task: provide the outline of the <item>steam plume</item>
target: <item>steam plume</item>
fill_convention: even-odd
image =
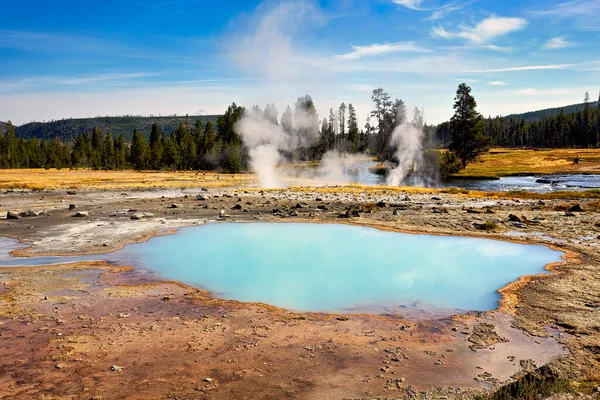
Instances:
[[[390,171],[386,179],[386,184],[392,186],[397,186],[402,183],[412,169],[418,164],[422,162],[422,146],[423,130],[409,123],[405,122],[395,128],[390,139],[390,144],[395,147],[394,156],[399,164]]]

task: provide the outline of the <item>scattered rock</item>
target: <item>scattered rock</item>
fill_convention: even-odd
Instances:
[[[353,206],[351,206],[343,213],[338,216],[341,218],[360,217],[360,211],[357,207]]]
[[[69,210],[75,210],[77,208],[75,204],[70,204],[69,206]]]
[[[323,205],[320,205],[316,207],[318,210],[327,211],[328,211],[328,210],[327,206]]]
[[[19,213],[19,216],[24,218],[37,216],[40,214],[32,210],[28,210]]]
[[[197,201],[198,200],[204,201],[209,200],[209,196],[204,194],[198,194],[196,197]]]
[[[400,209],[396,209],[393,211],[393,215],[397,216],[400,215]]]
[[[509,222],[522,222],[521,218],[513,214],[509,214],[508,219]]]
[[[582,212],[584,211],[580,204],[575,204],[571,206],[566,210],[569,212]]]
[[[123,370],[123,367],[122,366],[112,365],[110,368],[111,371],[119,371]]]
[[[387,204],[383,201],[379,201],[376,205],[378,206],[376,207],[383,208],[387,207]]]
[[[521,368],[526,372],[530,372],[534,371],[537,367],[533,359],[527,359],[525,360],[520,360],[519,365],[520,363]]]
[[[149,212],[138,212],[140,213],[136,213],[131,216],[130,219],[135,220],[140,220],[145,218],[154,216],[154,214]]]
[[[55,367],[56,369],[60,369],[64,368],[64,365],[59,363],[60,364],[56,364]]]
[[[170,208],[181,208],[184,207],[180,204],[176,203],[172,203],[170,206]]]
[[[318,202],[323,201],[323,199],[319,197],[318,197],[314,199],[316,200],[314,201]]]
[[[469,342],[474,343],[474,344],[468,347],[472,350],[475,351],[486,348],[497,343],[503,343],[508,342],[508,339],[503,338],[498,335],[495,331],[495,326],[490,323],[479,323],[473,328],[473,332],[468,339]]]
[[[230,209],[235,210],[243,210],[243,206],[241,204],[237,204],[235,205]]]
[[[67,193],[69,195],[76,195],[77,193],[77,191],[75,190],[67,190],[66,194]]]
[[[6,218],[10,220],[16,220],[21,218],[17,213],[10,211],[7,212],[7,216]]]
[[[208,383],[212,382],[212,378],[207,378],[209,377],[203,379],[204,382],[210,382]]]
[[[89,215],[89,212],[87,211],[79,211],[74,214],[73,213],[73,217],[85,217]]]

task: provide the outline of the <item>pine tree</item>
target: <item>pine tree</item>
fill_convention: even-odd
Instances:
[[[157,122],[152,125],[150,136],[150,154],[149,167],[156,170],[161,168],[162,163],[163,154],[164,150],[161,140],[161,136],[159,128]]]
[[[210,121],[208,121],[205,127],[204,134],[204,154],[207,154],[213,151],[214,148],[217,140],[215,132]]]
[[[194,130],[193,135],[196,148],[196,153],[195,157],[196,161],[195,167],[199,169],[200,167],[200,162],[202,157],[204,153],[204,136],[202,124],[201,120],[197,120],[194,126]]]
[[[264,111],[264,118],[270,122],[275,125],[278,125],[278,111],[273,103],[269,104],[267,104]]]
[[[131,146],[131,151],[130,155],[132,167],[137,170],[141,170],[146,169],[148,165],[149,153],[149,146],[144,136],[135,129],[134,129],[132,141]]]
[[[4,164],[8,168],[18,168],[18,155],[17,140],[14,126],[11,121],[7,122],[5,137],[4,138],[4,152],[3,156],[4,160]]]
[[[288,134],[292,134],[294,125],[293,122],[293,114],[291,109],[289,105],[288,105],[281,118],[281,125],[284,131]]]
[[[346,130],[346,113],[347,107],[343,101],[339,106],[338,110],[338,114],[339,132],[341,141],[343,144],[345,140]],[[344,147],[342,144],[342,149],[343,151]]]
[[[126,157],[127,159],[126,153],[127,147],[125,143],[125,140],[122,134],[114,141],[115,157],[115,167],[120,170],[126,168]]]
[[[351,149],[354,154],[359,150],[359,131],[357,119],[356,112],[351,102],[348,106],[348,138],[351,145]]]
[[[471,88],[464,83],[458,86],[456,94],[454,107],[455,113],[451,120],[451,142],[449,147],[450,151],[454,152],[459,160],[463,169],[471,162],[475,160],[482,152],[486,151],[491,144],[491,139],[483,135],[483,118],[476,110],[477,104],[474,98],[471,94]]]

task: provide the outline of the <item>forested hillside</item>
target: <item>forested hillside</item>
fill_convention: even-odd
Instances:
[[[600,102],[590,102],[588,93],[586,93],[584,103],[560,108],[543,110],[503,117],[485,118],[483,122],[485,135],[491,137],[494,146],[513,147],[537,147],[554,148],[577,147],[596,147],[600,145]],[[450,139],[450,122],[445,122],[435,127],[428,127],[434,130],[433,137],[435,142],[440,146],[446,146]]]
[[[145,134],[147,138],[151,130],[152,125],[156,123],[161,130],[169,134],[176,130],[180,123],[186,123],[193,124],[196,120],[200,120],[204,123],[210,121],[214,125],[217,119],[217,115],[202,116],[168,116],[152,117],[130,116],[104,117],[73,119],[66,119],[48,122],[34,122],[22,125],[15,128],[17,137],[29,139],[33,138],[50,140],[55,139],[68,143],[73,143],[78,136],[86,132],[91,133],[94,127],[111,134],[115,139],[122,134],[126,141],[131,141],[134,129]],[[2,128],[0,125],[0,132]]]
[[[516,120],[523,120],[526,122],[533,122],[541,120],[544,117],[552,117],[557,115],[562,112],[564,114],[570,114],[583,111],[586,105],[585,103],[580,103],[561,107],[551,108],[540,110],[527,112],[519,114],[511,114],[502,118],[509,120],[511,119]],[[590,102],[589,104],[592,108],[597,106],[597,102]]]

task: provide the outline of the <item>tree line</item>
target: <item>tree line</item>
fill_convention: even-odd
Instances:
[[[288,105],[280,117],[274,104],[267,104],[264,109],[254,105],[250,110],[232,103],[224,114],[217,117],[215,124],[198,120],[192,123],[187,118],[169,135],[154,122],[148,136],[134,128],[130,142],[121,134],[116,138],[96,127],[77,136],[72,144],[57,140],[16,137],[14,126],[8,121],[5,135],[0,136],[0,168],[87,168],[111,170],[128,168],[162,170],[218,170],[234,173],[247,169],[248,157],[236,128],[238,122],[246,112],[280,126],[292,142],[283,155],[292,162],[318,160],[328,151],[335,150],[341,153],[364,153],[376,156],[381,161],[393,161],[394,149],[389,140],[395,127],[404,123],[410,123],[423,131],[422,144],[428,162],[439,162],[443,172],[463,168],[488,146],[571,147],[594,147],[600,144],[600,102],[593,107],[586,92],[583,110],[566,114],[562,112],[531,122],[515,118],[484,118],[475,111],[476,103],[468,86],[462,83],[458,88],[453,119],[437,126],[425,124],[424,110],[415,107],[409,120],[407,107],[401,99],[393,100],[383,88],[377,88],[372,93],[373,108],[363,129],[359,129],[356,111],[352,104],[341,103],[337,109],[330,109],[328,117],[320,120],[313,99],[308,95],[299,97],[292,108]],[[431,151],[435,148],[449,148],[449,154]]]
[[[583,109],[566,114],[562,109],[555,115],[543,116],[539,119],[530,121],[516,117],[505,118],[501,117],[487,118],[483,120],[483,134],[491,138],[494,146],[505,147],[569,148],[587,148],[600,146],[600,94],[599,100],[594,106],[591,102],[589,94],[585,92]],[[447,146],[451,137],[451,129],[450,122],[446,122],[437,126],[434,133],[434,140],[442,147]]]

